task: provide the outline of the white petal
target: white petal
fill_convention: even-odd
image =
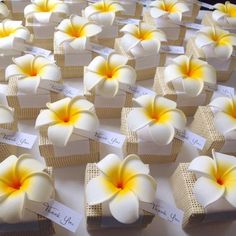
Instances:
[[[4,18],[8,16],[10,11],[9,11],[7,7],[4,3],[0,3],[0,13],[2,18]]]
[[[177,129],[183,130],[185,128],[187,121],[185,114],[180,110],[171,110],[162,115],[163,122],[165,119],[167,123],[171,124],[171,125]],[[165,118],[166,115],[166,119]]]
[[[168,13],[160,9],[154,7],[150,9],[150,13],[153,18],[157,18],[161,17],[165,15],[168,15]]]
[[[52,125],[56,123],[56,120],[53,119],[54,115],[54,113],[52,111],[48,110],[44,110],[40,112],[36,120],[35,127],[37,129],[44,126]]]
[[[85,189],[86,196],[86,200],[89,205],[94,205],[102,203],[112,198],[115,194],[119,192],[120,190],[113,185],[112,183],[107,180],[107,178],[101,175],[97,177],[90,180],[86,186]]]
[[[228,114],[221,112],[217,112],[214,117],[214,121],[216,129],[222,134],[224,135],[231,131],[236,130],[236,119],[233,117],[228,115]]]
[[[142,96],[141,96],[137,98],[135,98],[133,99],[135,103],[139,105],[141,107],[146,108],[148,107],[153,103],[155,96],[151,95],[144,95]]]
[[[37,6],[33,4],[31,4],[27,5],[24,9],[24,16],[26,17],[30,14],[36,12],[37,12]]]
[[[4,181],[4,182],[8,182],[9,178],[10,180],[14,174],[14,169],[17,161],[17,157],[13,155],[12,155],[8,157],[0,163],[0,172],[1,174],[0,179]]]
[[[209,105],[211,106],[219,109],[219,111],[226,112],[228,111],[228,107],[233,105],[232,104],[232,103],[230,98],[226,97],[220,97],[216,98],[212,101],[211,101]]]
[[[205,207],[212,203],[216,201],[224,195],[225,189],[222,185],[216,184],[218,183],[214,180],[204,177],[200,177],[195,183],[194,185],[193,192],[198,202],[204,207]]]
[[[212,18],[216,21],[217,21],[221,18],[225,17],[227,15],[225,13],[217,10],[216,10],[212,12]]]
[[[202,71],[203,69],[203,74],[202,78],[204,81],[205,82],[211,83],[212,84],[216,84],[217,81],[216,70],[214,67],[208,64],[206,66],[205,64],[203,68]]]
[[[117,71],[116,69],[116,76],[113,77],[113,79],[117,79],[120,83],[131,85],[135,85],[136,79],[136,71],[130,66],[125,65],[125,66],[120,67]]]
[[[82,99],[79,97],[74,97],[71,101],[68,108],[70,112],[70,115],[73,115],[79,112],[84,111],[94,111],[95,109],[94,104],[84,99]]]
[[[47,80],[55,81],[59,81],[61,78],[61,72],[59,68],[60,67],[58,67],[54,64],[50,64],[45,66],[40,70],[40,74],[39,72],[41,78]]]
[[[34,95],[37,91],[40,83],[40,77],[38,76],[35,76],[31,77],[19,78],[17,81],[17,86],[19,91],[25,93],[30,94],[34,93]]]
[[[13,57],[13,62],[21,68],[23,69],[24,68],[29,68],[31,65],[35,57],[34,56],[30,54],[27,54],[20,57],[14,58]]]
[[[97,94],[105,97],[112,97],[116,96],[117,92],[118,94],[119,89],[119,85],[118,81],[111,79],[106,79],[104,80],[96,86],[96,90]]]
[[[139,216],[139,203],[137,198],[132,191],[124,190],[122,190],[110,201],[109,206],[112,216],[117,220],[122,223],[127,224],[133,223],[138,220]]]
[[[53,112],[59,116],[59,117],[63,114],[67,114],[68,112],[68,107],[71,101],[71,98],[66,98],[59,100],[53,103],[47,103],[47,107]]]
[[[229,188],[226,188],[225,195],[226,200],[233,206],[236,207],[236,186],[235,184],[236,180],[234,180],[234,183],[232,183],[233,186]]]
[[[9,108],[5,106],[0,105],[0,115],[1,113],[0,120],[0,124],[11,123],[14,121],[14,112]]]
[[[66,33],[58,31],[56,33],[55,31],[54,37],[55,41],[58,45],[62,45],[64,42],[69,42],[75,39],[74,38],[74,37],[71,36]]]
[[[231,54],[232,56],[233,51],[233,47],[230,45],[219,45],[215,47],[215,52],[217,57],[222,58],[228,58],[226,59],[230,58]]]
[[[117,67],[126,65],[128,61],[128,58],[122,55],[114,53],[111,53],[108,57],[108,63],[109,67],[113,68],[117,68]]]
[[[123,26],[120,31],[121,32],[133,34],[133,35],[138,32],[138,27],[134,24],[128,24],[124,26]]]
[[[183,80],[183,86],[186,93],[190,96],[195,97],[199,95],[203,91],[204,85],[203,81],[202,81],[198,79],[193,79],[189,77],[188,77]]]
[[[72,134],[73,130],[73,126],[71,125],[67,125],[55,124],[57,125],[50,126],[48,129],[48,136],[49,140],[54,144],[52,145],[59,146],[66,146]]]
[[[98,13],[95,15],[94,15],[96,20],[94,21],[100,25],[105,25],[103,26],[111,25],[113,24],[115,17],[115,13],[113,12],[101,12],[103,13]]]
[[[23,76],[21,75],[25,76],[22,74],[22,71],[17,65],[13,64],[11,65],[10,65],[6,68],[5,73],[5,79],[8,81],[10,77],[19,76]]]
[[[90,63],[87,68],[89,70],[94,72],[98,72],[102,69],[100,68],[106,68],[106,61],[102,56],[98,56],[94,58]]]
[[[96,35],[100,33],[101,33],[102,29],[101,27],[95,24],[90,24],[92,23],[88,24],[84,27],[84,30],[86,37],[91,37]]]
[[[178,78],[183,78],[183,76],[184,76],[179,67],[179,65],[172,64],[168,66],[167,66],[164,71],[164,79],[167,84],[173,80],[177,79]]]
[[[154,40],[155,39],[151,40],[143,40],[141,43],[142,46],[145,52],[147,52],[154,53],[159,51],[160,47],[160,41],[158,40]]]
[[[1,177],[0,180],[0,202],[1,202],[9,196],[14,190],[13,188],[9,188],[9,187],[5,182],[1,180]]]
[[[201,48],[208,45],[213,44],[214,44],[214,43],[211,38],[210,38],[206,35],[205,34],[201,34],[199,33],[195,39],[195,42],[198,48]]]
[[[82,51],[86,50],[87,40],[87,38],[85,37],[79,37],[81,38],[76,38],[69,43],[71,44],[69,44],[73,49]]]
[[[71,20],[69,19],[63,19],[60,23],[56,28],[56,30],[61,30],[59,31],[66,32],[67,30],[69,25],[70,27],[71,23]]]
[[[93,89],[100,83],[105,79],[105,77],[97,73],[93,72],[87,70],[84,74],[84,83],[86,90],[91,91]]]

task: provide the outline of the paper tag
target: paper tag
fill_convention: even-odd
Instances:
[[[118,148],[122,148],[126,140],[126,136],[122,135],[121,134],[109,131],[100,129],[95,134],[95,135],[94,139],[101,143],[110,145]]]
[[[52,53],[50,50],[48,50],[38,47],[27,45],[25,51],[27,53],[33,54],[34,55],[38,55],[42,56],[47,57]]]
[[[194,133],[189,130],[185,129],[186,130],[180,130],[176,129],[176,133],[175,136],[176,138],[188,143],[192,145],[198,149],[201,150],[204,148],[206,141],[206,139],[201,136],[198,135]]]
[[[78,213],[70,208],[52,199],[47,202],[45,202],[41,203],[27,200],[26,208],[29,210],[34,212],[47,218],[61,226],[74,233],[75,233],[82,219],[82,214]]]
[[[126,19],[122,18],[118,18],[116,21],[117,23],[123,25],[128,24],[132,24],[139,25],[140,21],[139,19],[130,18]]]
[[[200,5],[202,7],[213,10],[214,9],[215,9],[213,5],[203,2],[198,2]]]
[[[100,54],[104,56],[107,56],[113,52],[114,52],[114,49],[107,47],[105,47],[101,45],[93,43],[91,43],[92,48],[90,49],[94,52]]]
[[[228,97],[232,98],[235,94],[235,89],[232,87],[222,85],[218,85],[217,88],[217,92],[218,92]]]
[[[182,23],[181,25],[185,26],[187,28],[198,30],[202,29],[203,27],[203,25],[195,23],[185,22],[187,23]]]
[[[160,217],[170,222],[171,223],[179,225],[183,225],[182,224],[184,213],[183,211],[170,205],[163,201],[159,199],[155,199],[153,203],[141,203],[142,210],[143,209]]]
[[[153,91],[144,87],[138,85],[134,85],[134,86],[124,84],[120,84],[120,89],[121,89],[129,93],[132,93],[135,98],[145,95],[154,95],[157,94]]]
[[[28,149],[32,149],[32,148],[36,141],[37,137],[36,135],[33,135],[21,132],[17,132],[4,129],[0,129],[0,142],[3,143],[20,147]]]
[[[163,47],[162,45],[160,51],[166,53],[175,54],[179,54],[177,55],[181,54],[185,54],[185,50],[184,47],[180,46],[172,46],[164,45]]]

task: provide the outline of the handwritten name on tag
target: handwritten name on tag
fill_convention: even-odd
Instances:
[[[34,145],[37,138],[37,136],[21,132],[16,132],[4,129],[0,129],[0,142],[3,143],[16,146],[28,149],[32,149],[33,145]]]
[[[175,138],[176,136],[176,138],[188,143],[193,146],[200,150],[202,150],[204,148],[206,141],[206,139],[201,136],[194,133],[189,130],[185,129],[186,130],[180,130],[176,129]]]
[[[184,47],[180,46],[172,46],[164,45],[163,47],[162,45],[160,51],[166,53],[172,54],[176,54],[181,55],[185,53],[185,51]]]
[[[82,214],[79,213],[56,201],[56,200],[51,199],[47,202],[45,202],[41,203],[28,200],[27,199],[26,206],[28,210],[43,216],[49,219],[59,225],[74,233],[75,233],[82,219]]]
[[[217,88],[217,92],[218,92],[228,97],[232,98],[235,94],[235,89],[232,87],[222,85],[218,85]]]
[[[125,91],[129,93],[132,93],[135,98],[138,97],[145,95],[154,95],[157,94],[153,91],[144,87],[137,85],[132,85],[134,86],[124,84],[120,84],[120,89]]]
[[[184,214],[183,211],[170,205],[163,201],[159,199],[155,199],[153,203],[141,203],[142,210],[143,209],[160,217],[174,224],[181,225],[182,223]]]
[[[34,55],[38,55],[46,57],[48,57],[52,52],[48,50],[38,47],[27,45],[25,51],[25,52],[30,53]]]
[[[126,140],[126,136],[113,132],[101,129],[96,132],[94,139],[101,143],[105,144],[119,148],[122,148]]]
[[[129,24],[133,24],[137,25],[141,22],[140,21],[139,19],[129,18],[128,19],[118,18],[116,21],[117,23],[122,25]]]
[[[91,43],[92,48],[91,49],[92,51],[101,55],[106,56],[107,56],[113,52],[114,52],[114,49],[107,47],[105,47],[101,45],[93,43]]]

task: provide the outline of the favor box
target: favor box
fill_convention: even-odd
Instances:
[[[99,143],[91,139],[76,135],[72,135],[68,142],[66,146],[61,147],[53,145],[51,141],[49,140],[46,127],[41,129],[40,128],[39,148],[41,156],[43,157],[47,165],[47,166],[58,167],[63,167],[70,166],[79,165],[91,162],[99,162]]]
[[[21,120],[26,119],[36,119],[39,113],[42,108],[46,108],[46,103],[49,102],[54,102],[60,99],[62,95],[58,93],[52,92],[48,90],[40,89],[39,87],[37,94],[28,94],[19,92],[17,86],[17,77],[14,77],[9,79],[7,91],[7,95],[6,95],[9,106],[14,108],[17,118]]]
[[[184,211],[184,216],[182,224],[183,228],[188,228],[194,226],[198,226],[204,223],[228,221],[232,221],[236,219],[236,211],[226,211],[228,210],[223,211],[207,212],[198,202],[195,197],[193,193],[193,188],[196,181],[196,177],[194,173],[189,171],[188,170],[189,163],[180,163],[179,165],[170,179],[173,194],[177,207]]]
[[[207,61],[209,64],[216,68],[217,77],[217,81],[220,82],[224,82],[230,79],[230,77],[232,74],[236,69],[236,56],[234,56],[232,55],[228,60],[217,58],[206,58],[204,53],[203,50],[198,48],[195,42],[195,38],[190,38],[187,43],[186,48],[186,55],[195,57],[196,58]]]
[[[88,2],[85,0],[64,0],[64,4],[65,2],[69,9],[69,15],[76,14],[76,15],[80,15],[82,14],[82,10],[88,6]]]
[[[167,42],[163,42],[163,45],[174,45],[181,46],[183,45],[186,32],[186,27],[181,25],[179,25],[172,21],[165,19],[158,20],[152,17],[148,11],[145,11],[143,15],[143,20],[149,24],[153,25],[164,32],[165,32],[167,38]]]
[[[148,226],[152,221],[154,217],[154,215],[148,212],[144,211],[145,210],[140,211],[140,217],[137,222],[136,222],[132,224],[123,224],[119,222],[111,216],[110,212],[107,210],[108,206],[104,203],[91,206],[87,204],[86,197],[85,198],[85,211],[87,227],[88,230],[95,230],[109,228],[144,228]],[[90,163],[86,165],[85,178],[85,187],[91,179],[96,177],[100,175],[100,170],[97,168],[95,163]]]
[[[128,58],[128,65],[132,66],[136,71],[137,77],[136,79],[139,80],[152,79],[155,75],[157,65],[158,66],[163,66],[165,63],[166,58],[166,54],[162,53],[155,53],[154,51],[154,54],[146,55],[138,57],[135,58],[135,57],[127,53],[122,46],[120,37],[119,38],[115,40],[115,47],[114,47],[116,52],[123,55]]]
[[[177,93],[174,88],[172,84],[168,85],[165,83],[164,78],[164,73],[165,67],[158,67],[156,71],[156,74],[154,80],[153,89],[158,95],[163,96],[167,98],[176,102],[177,103],[177,107],[182,110],[185,114],[187,116],[193,116],[200,105],[205,105],[209,103],[213,93],[214,92],[206,90],[196,97],[192,97],[186,94],[182,93]]]
[[[11,224],[4,223],[0,224],[0,236],[50,236],[55,234],[55,230],[52,221],[40,215],[36,215],[37,220],[33,221],[23,222],[19,223]],[[50,166],[44,171],[46,172],[53,177],[53,170]]]
[[[118,2],[123,5],[124,11],[119,12],[117,15],[119,18],[119,16],[123,18],[132,18],[141,19],[143,10],[143,4],[135,0],[131,0],[127,1],[125,0],[121,0],[123,1]]]
[[[127,119],[129,112],[130,112],[135,108],[124,108],[122,109],[121,120],[121,133],[127,137],[126,150],[126,154],[137,154],[141,159],[144,163],[152,164],[153,163],[162,163],[175,162],[176,159],[178,154],[179,153],[182,146],[182,141],[178,139],[174,138],[172,142],[170,144],[161,146],[153,142],[147,142],[140,140],[137,133],[130,130],[128,126]]]
[[[196,19],[199,13],[201,7],[200,4],[198,4],[197,0],[196,2],[192,1],[182,1],[188,6],[189,10],[188,12],[184,12],[183,15],[183,22],[195,22]]]
[[[195,114],[194,119],[190,126],[190,130],[206,139],[206,142],[204,148],[200,152],[200,154],[209,155],[211,155],[212,149],[215,149],[215,151],[219,151],[230,155],[235,155],[236,153],[236,140],[226,140],[224,136],[221,134],[219,132],[216,128],[214,124],[214,115],[210,107],[208,106],[199,106],[196,113]]]

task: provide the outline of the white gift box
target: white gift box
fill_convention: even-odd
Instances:
[[[70,15],[72,14],[81,15],[83,9],[87,7],[88,6],[88,2],[84,0],[64,0],[64,3],[66,3],[69,9],[69,13]]]

